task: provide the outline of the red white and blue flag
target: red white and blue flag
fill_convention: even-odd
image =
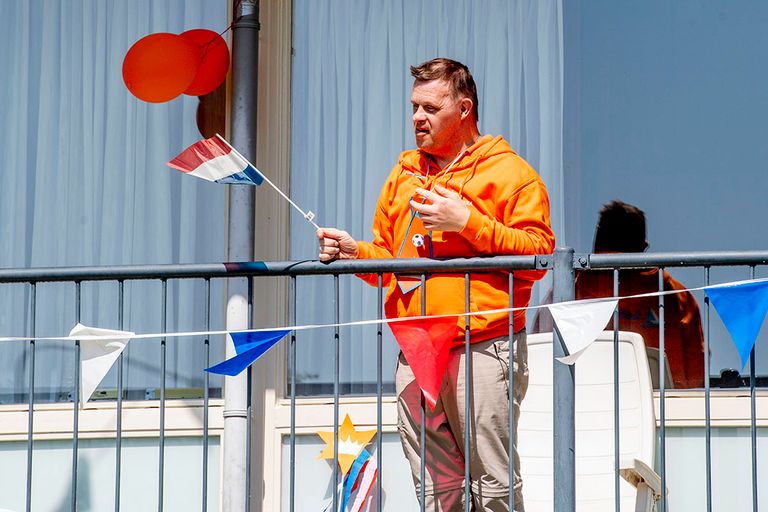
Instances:
[[[218,134],[211,138],[201,140],[191,145],[167,164],[169,166],[180,171],[212,182],[228,184],[242,184],[259,185],[263,182],[264,178],[260,171],[256,168],[225,140]]]
[[[308,221],[316,229],[320,228],[314,221],[315,214],[311,211],[304,211],[220,135],[216,133],[214,137],[198,141],[187,148],[167,164],[167,165],[184,173],[216,183],[259,185],[265,181]]]

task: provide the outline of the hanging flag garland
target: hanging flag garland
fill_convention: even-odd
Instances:
[[[333,327],[387,323],[393,331],[402,351],[411,365],[418,384],[432,409],[436,403],[458,317],[453,315],[400,319],[370,320],[332,324],[294,326],[283,328],[256,329],[232,332],[225,331],[171,332],[142,334],[76,325],[67,336],[27,337],[0,337],[0,342],[11,342],[37,340],[56,341],[81,341],[81,398],[83,404],[87,401],[131,339],[146,339],[203,336],[226,334],[231,336],[237,355],[205,370],[226,375],[237,375],[292,331]],[[469,315],[524,309],[549,308],[569,353],[562,361],[570,365],[596,338],[606,325],[619,300],[703,290],[707,294],[731,336],[740,356],[743,368],[754,345],[768,309],[768,278],[719,284],[711,286],[604,299],[593,299],[518,308],[473,312]]]

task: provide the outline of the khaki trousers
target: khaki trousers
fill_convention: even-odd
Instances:
[[[506,337],[471,344],[471,386],[469,395],[470,415],[470,449],[469,458],[472,501],[472,510],[509,511],[509,489],[509,416],[508,381],[509,342]],[[464,511],[465,433],[465,347],[452,348],[448,366],[434,412],[425,404],[426,467],[425,472],[425,511],[430,512]],[[398,428],[404,452],[409,462],[418,496],[421,488],[420,475],[421,458],[420,441],[421,419],[421,394],[410,367],[401,352],[399,357],[396,375],[396,388],[398,399]],[[528,376],[526,334],[524,330],[514,335],[513,380],[514,443],[513,448],[514,480],[514,510],[524,511],[520,465],[517,449],[517,425],[520,411],[519,406],[527,390]]]

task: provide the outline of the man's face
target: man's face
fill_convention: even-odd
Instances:
[[[454,97],[448,82],[440,80],[416,81],[413,87],[411,98],[413,109],[413,123],[417,147],[438,158],[448,159],[454,157],[461,147],[461,124],[462,116],[460,99]]]

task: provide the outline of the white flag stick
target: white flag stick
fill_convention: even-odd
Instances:
[[[253,164],[240,153],[225,139],[217,133],[216,136],[228,146],[241,158],[255,169],[264,180],[267,183],[281,196],[285,199],[309,222],[317,229],[321,229],[314,221],[315,214],[311,211],[305,212],[283,192],[270,180]]]

